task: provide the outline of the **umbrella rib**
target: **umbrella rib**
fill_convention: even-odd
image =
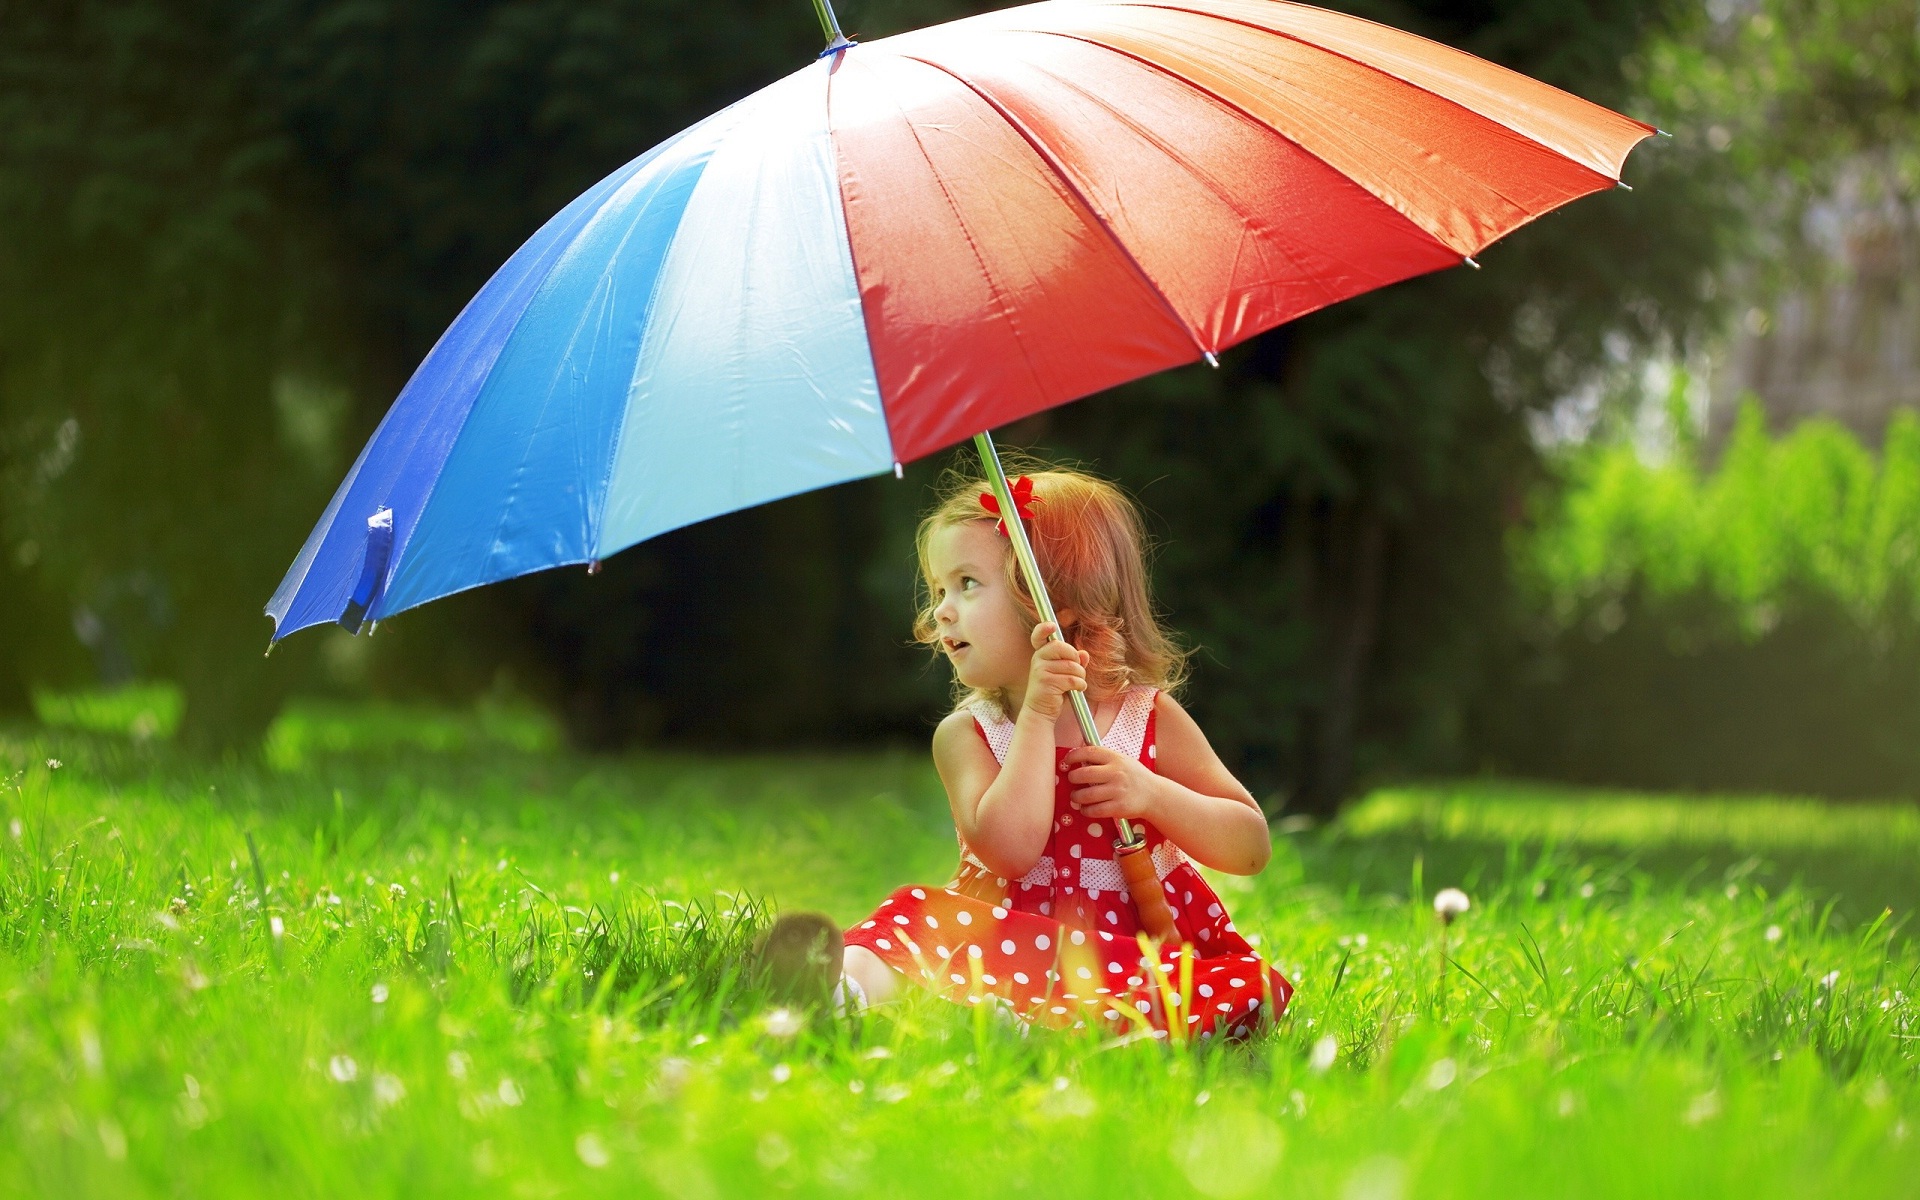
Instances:
[[[1018,308],[1007,297],[999,281],[995,277],[946,180],[935,163],[918,128],[896,100],[895,109],[936,184],[980,271],[981,276],[1013,334],[1014,345],[1018,348],[1036,393],[1044,396],[1050,391],[1043,381],[1022,329]],[[887,426],[890,448],[897,454],[898,444],[894,437],[893,416],[882,396],[881,410]],[[855,247],[849,218],[847,228],[849,257],[858,279],[859,254]],[[839,68],[838,64],[829,75],[829,96],[835,74]],[[842,207],[845,212],[846,199],[842,182]],[[878,388],[879,367],[876,360],[874,368]],[[869,335],[869,356],[872,357],[872,339]]]
[[[1283,39],[1355,64],[1363,69],[1380,75],[1427,94],[1466,113],[1499,127],[1612,183],[1621,182],[1616,175],[1609,176],[1561,150],[1510,124],[1374,63],[1283,30],[1273,28],[1240,18],[1174,3],[1156,3],[1151,0],[1109,0],[1112,7],[1137,7],[1184,13],[1237,25]],[[1618,115],[1644,128],[1648,137],[1659,131],[1636,118],[1626,117],[1550,84],[1521,75],[1526,79],[1610,115]],[[1405,32],[1365,18],[1353,17],[1357,21],[1396,33]],[[1468,53],[1448,46],[1457,53]]]
[[[1418,223],[1292,137],[1262,120],[1238,104],[1208,87],[1142,55],[1082,35],[1053,30],[1035,30],[1041,33],[1074,41],[1122,56],[1169,78],[1237,115],[1259,130],[1278,138],[1336,174],[1353,182],[1356,187],[1443,248],[1451,249]],[[1134,121],[1123,112],[1106,103],[1104,98],[1063,77],[1061,82],[1087,99],[1103,105],[1142,139],[1171,154],[1173,148],[1152,130]],[[1212,179],[1195,172],[1194,177],[1252,228],[1259,219],[1258,212],[1240,204],[1235,196]],[[1339,298],[1321,281],[1320,290],[1325,299],[1323,306],[1338,302]],[[1297,267],[1301,265],[1292,251],[1276,242],[1274,247]]]
[[[1020,136],[1025,140],[1061,183],[1092,217],[1137,275],[1198,349],[1202,358],[1215,363],[1214,350],[1205,344],[1199,333],[1180,313],[1177,308],[1049,147],[1021,121],[995,98],[963,76],[939,63],[914,55],[901,55],[946,73],[982,99]]]
[[[1342,176],[1351,180],[1449,250],[1457,254],[1461,251],[1374,190],[1308,147],[1298,138],[1278,128],[1206,85],[1146,56],[1088,35],[1052,30],[1036,30],[1032,32],[1074,40],[1127,57],[1184,84],[1193,90],[1244,116],[1262,129],[1266,129]],[[1518,224],[1525,224],[1551,210],[1535,212],[1528,206],[1513,199],[1486,181],[1470,174],[1462,168],[1442,158],[1441,162],[1455,174],[1467,177],[1526,217]],[[1524,134],[1512,130],[1504,124],[1410,82],[1398,80],[1406,85],[1442,101],[1451,104],[1472,116],[1477,117],[1524,138]],[[1556,150],[1532,139],[1526,139],[1533,143],[1582,169],[1592,170]],[[1476,254],[1506,233],[1475,243],[1472,248]],[[1224,20],[1263,32],[1270,32],[1261,27],[1223,17],[1218,19]],[[1324,50],[1316,45],[1297,38],[1288,38],[1309,49]],[[1208,16],[1213,14],[1198,13],[1188,9],[1168,8],[1166,10]],[[1365,68],[1378,70],[1356,60],[1347,59]],[[1343,110],[1351,117],[1359,116],[1343,106]],[[1337,57],[1347,58],[1330,49],[1326,52]],[[1162,7],[1158,6],[1141,5],[1141,7]],[[1274,36],[1287,37],[1284,33]],[[1399,79],[1389,74],[1389,78]]]

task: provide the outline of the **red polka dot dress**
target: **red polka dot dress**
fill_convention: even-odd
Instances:
[[[867,948],[896,970],[961,1004],[1001,1004],[1034,1023],[1057,1028],[1092,1028],[1121,1033],[1150,1030],[1159,1037],[1241,1036],[1285,1010],[1293,985],[1259,958],[1237,930],[1218,897],[1180,849],[1147,824],[1149,850],[1183,943],[1143,952],[1137,914],[1115,858],[1112,822],[1087,819],[1073,808],[1060,746],[1052,830],[1041,859],[1017,880],[994,875],[962,841],[958,872],[946,887],[909,886],[894,892],[871,916],[846,932],[846,943]],[[1155,769],[1154,688],[1129,690],[1102,744]],[[981,702],[969,710],[996,759],[1004,762],[1015,728],[997,708]]]

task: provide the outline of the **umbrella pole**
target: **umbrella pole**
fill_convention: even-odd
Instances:
[[[815,11],[829,44],[821,57],[852,44],[843,34],[830,0],[813,0]]]
[[[999,507],[1012,548],[1042,621],[1054,625],[1052,640],[1066,642],[996,448],[988,432],[976,434],[974,442]],[[1116,857],[1146,931],[1158,941],[1177,940],[1178,936],[1141,828],[1126,818],[1116,820],[1119,837],[1115,841]],[[1085,692],[1067,693],[1086,745],[1097,746],[1101,740]]]

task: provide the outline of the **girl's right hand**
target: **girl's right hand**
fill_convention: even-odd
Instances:
[[[1052,720],[1058,718],[1064,706],[1064,696],[1068,691],[1086,691],[1086,668],[1091,656],[1062,641],[1050,640],[1058,625],[1043,622],[1033,629],[1031,639],[1034,649],[1023,709]]]

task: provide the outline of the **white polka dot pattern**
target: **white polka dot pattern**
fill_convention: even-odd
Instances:
[[[1190,863],[1189,857],[1170,841],[1164,841],[1153,848],[1151,854],[1157,877],[1163,881],[1178,867]]]
[[[1042,886],[1051,883],[1055,869],[1055,861],[1051,855],[1043,855],[1035,865],[1016,882],[1025,886]]]
[[[1139,758],[1157,690],[1150,687],[1136,687],[1128,690],[1117,715],[1100,741],[1103,746],[1131,758]],[[996,706],[984,699],[968,704],[965,710],[977,721],[997,762],[1004,762],[1014,736],[1015,724]]]
[[[1125,892],[1124,879],[1116,862],[1107,858],[1082,858],[1079,864],[1079,884],[1088,891],[1109,892]]]
[[[1017,881],[993,873],[961,842],[961,866],[947,887],[903,886],[846,935],[847,944],[868,947],[890,966],[960,1005],[993,1004],[1022,1020],[1058,1029],[1096,1027],[1119,1034],[1149,1025],[1153,1036],[1240,1037],[1285,1011],[1293,989],[1281,974],[1263,963],[1237,931],[1219,898],[1180,849],[1147,824],[1151,860],[1185,947],[1161,947],[1155,963],[1141,957],[1137,948],[1138,916],[1114,856],[1111,823],[1086,819],[1071,803],[1073,788],[1062,776],[1055,781],[1053,821],[1040,860]],[[1127,694],[1103,744],[1153,767],[1153,689],[1140,687]],[[1004,761],[1014,726],[989,706],[973,706],[971,711],[996,759]],[[1189,979],[1192,990],[1162,994],[1163,981]],[[908,933],[928,931],[925,955]]]
[[[1137,687],[1129,690],[1118,714],[1102,738],[1102,745],[1131,759],[1140,758],[1149,717],[1152,712],[1157,690],[1150,687]]]

